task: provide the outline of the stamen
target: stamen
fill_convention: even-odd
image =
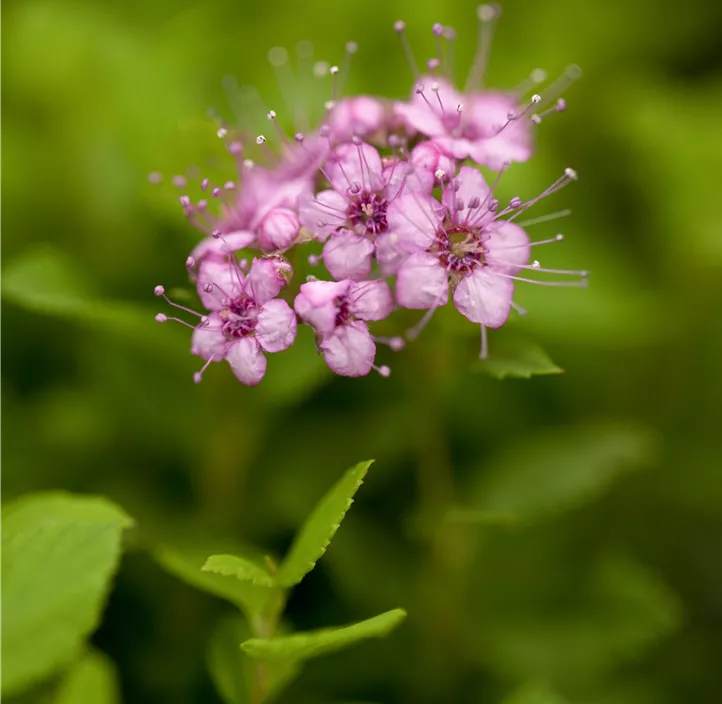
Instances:
[[[210,364],[216,358],[214,353],[204,364],[200,371],[194,373],[193,378],[194,383],[199,384],[202,380],[202,375]]]
[[[532,89],[539,85],[547,80],[547,73],[544,69],[538,68],[532,71],[528,78],[525,79],[509,91],[512,93],[522,95]]]
[[[503,273],[489,268],[489,272],[493,275],[518,281],[545,286],[558,287],[578,287],[585,288],[589,285],[587,279],[583,279],[579,281],[560,281],[550,282],[531,279]]]
[[[431,319],[440,302],[448,293],[447,289],[443,289],[441,293],[437,297],[433,304],[426,312],[420,321],[413,327],[406,331],[406,338],[410,341],[417,339],[420,334],[429,322]]]
[[[556,220],[571,215],[572,211],[571,209],[566,209],[557,212],[524,221],[518,223],[519,227],[527,227],[545,222]]]
[[[270,110],[267,115],[268,119],[273,123],[277,133],[284,144],[289,145],[290,143],[287,138],[283,131],[280,127],[277,121],[276,117],[276,113],[274,110]]]
[[[501,14],[501,8],[495,4],[486,4],[478,7],[477,12],[479,23],[479,30],[477,50],[472,65],[466,85],[465,92],[478,91],[483,87],[483,82],[489,58],[495,22]]]
[[[266,138],[263,134],[256,137],[256,144],[262,147],[265,152],[267,157],[271,162],[275,161],[274,157],[269,148],[268,147]]]
[[[165,292],[164,287],[159,285],[155,287],[154,291],[154,295],[159,297],[163,297],[169,305],[194,315],[202,319],[206,316],[194,310],[181,305],[174,302],[169,299]]]
[[[391,369],[387,365],[383,365],[379,367],[372,364],[372,368],[379,373],[382,377],[387,378],[391,375]]]
[[[444,38],[446,41],[446,48],[444,64],[445,73],[453,85],[455,83],[454,78],[455,71],[454,70],[454,54],[453,43],[456,37],[456,33],[454,29],[450,27],[444,27]]]
[[[339,67],[334,65],[330,67],[329,71],[332,77],[332,84],[330,100],[335,104],[335,102],[337,99],[337,91],[338,87],[337,80],[337,76],[339,72]]]
[[[402,46],[414,78],[418,77],[420,73],[412,51],[405,33],[406,26],[404,21],[397,21],[394,25],[394,31],[400,35]]]
[[[540,245],[564,241],[564,234],[557,234],[554,238],[538,241],[531,242],[522,244],[505,246],[501,247],[495,247],[495,251],[507,250],[530,246]]]
[[[393,351],[397,352],[401,350],[405,347],[405,341],[402,337],[398,336],[389,338],[390,337],[373,336],[374,341],[380,344],[386,345]]]
[[[339,87],[339,95],[343,95],[350,73],[352,56],[357,52],[358,48],[357,42],[352,41],[346,42],[345,50],[346,50],[341,69]]]
[[[516,303],[512,300],[511,303],[512,308],[522,317],[527,315],[528,311]]]
[[[488,359],[489,354],[488,343],[487,326],[483,322],[480,326],[481,330],[481,338],[480,359],[484,360]]]
[[[444,31],[444,27],[439,23],[435,23],[432,27],[432,32],[435,38],[436,50],[437,58],[440,63],[443,60],[442,45],[442,38]]]
[[[547,105],[553,100],[557,98],[563,93],[576,81],[582,76],[582,71],[580,67],[576,65],[570,65],[565,69],[564,73],[551,84],[543,93],[543,99],[542,104]]]

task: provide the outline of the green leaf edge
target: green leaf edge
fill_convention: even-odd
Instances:
[[[241,643],[240,647],[250,657],[257,660],[271,661],[276,660],[291,660],[300,661],[309,659],[352,646],[361,641],[372,638],[384,638],[401,623],[407,617],[407,613],[404,609],[398,608],[383,613],[369,619],[344,626],[297,633],[287,636],[272,637],[267,639],[259,638],[250,639]],[[295,640],[318,635],[336,636],[337,634],[348,635],[349,630],[357,629],[362,626],[364,631],[370,628],[371,632],[365,633],[356,640],[343,640],[339,642],[324,643],[317,647],[316,651],[297,656],[279,655],[268,651],[268,645],[274,646],[278,644],[291,643]]]
[[[371,465],[376,460],[372,459],[360,462],[345,472],[342,476],[329,490],[319,502],[308,517],[285,557],[279,569],[277,582],[280,586],[289,587],[296,585],[313,569],[318,561],[324,554],[354,500],[353,498],[361,485]],[[331,527],[331,532],[323,545],[319,547],[317,556],[308,564],[308,569],[298,577],[293,571],[289,576],[290,569],[288,566],[292,561],[297,546],[301,545],[307,529],[313,522],[314,517],[323,510],[326,501],[336,488],[348,475],[358,472],[359,476],[350,494],[347,504]]]
[[[259,586],[272,587],[276,585],[274,578],[266,570],[250,561],[234,555],[226,554],[211,555],[202,566],[200,570],[220,575],[236,577],[240,581],[249,581],[255,585]],[[237,562],[235,568],[227,564],[229,560]],[[245,574],[242,570],[246,570]]]

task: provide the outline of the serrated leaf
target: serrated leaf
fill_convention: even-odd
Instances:
[[[120,559],[122,529],[131,525],[131,519],[117,506],[101,497],[79,496],[55,492],[26,495],[5,508],[2,519],[3,614],[2,631],[3,653],[2,694],[18,692],[25,686],[50,674],[71,661],[79,653],[85,639],[97,626],[112,577]]]
[[[307,573],[311,571],[318,560],[324,553],[350,506],[356,492],[362,483],[365,475],[374,460],[369,460],[358,464],[346,472],[343,476],[321,500],[305,523],[280,567],[277,581],[281,585],[288,587],[299,583]]]
[[[201,569],[205,572],[234,577],[241,581],[249,581],[256,585],[261,586],[270,587],[274,586],[274,580],[267,570],[247,559],[232,555],[212,555],[206,561]]]
[[[566,704],[567,700],[562,698],[550,688],[544,685],[536,684],[530,684],[519,689],[503,700],[503,704]]]
[[[207,655],[207,663],[211,677],[222,699],[228,704],[244,704],[251,702],[257,664],[240,648],[240,644],[248,639],[251,635],[250,629],[245,620],[235,613],[220,620],[209,641]],[[299,672],[298,663],[290,662],[267,663],[263,674],[266,690],[263,701],[267,703],[273,700],[290,682]]]
[[[59,687],[53,704],[118,704],[120,700],[116,671],[114,665],[107,656],[97,651],[89,651],[80,661],[73,666],[63,680]]]
[[[155,558],[164,569],[196,588],[228,601],[245,613],[249,618],[265,610],[274,593],[266,587],[256,585],[249,581],[240,581],[202,570],[209,551],[197,547],[193,548],[163,545],[157,547],[153,553]]]
[[[242,644],[243,650],[254,659],[274,661],[296,661],[309,659],[350,646],[365,639],[386,637],[406,616],[406,612],[400,608],[384,613],[370,619],[345,627],[327,629],[265,639],[250,639]]]
[[[475,485],[469,492],[469,508],[484,513],[506,514],[527,520],[575,506],[591,500],[602,492],[624,471],[648,463],[653,456],[656,445],[656,435],[644,426],[619,423],[603,423],[594,425],[571,427],[558,427],[528,437],[481,470]]]
[[[489,343],[490,347],[489,359],[478,361],[478,369],[485,372],[498,379],[513,378],[522,378],[529,379],[534,376],[541,375],[560,374],[564,371],[554,363],[543,349],[536,343],[514,330],[504,330],[491,336]]]

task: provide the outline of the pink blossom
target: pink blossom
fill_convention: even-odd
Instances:
[[[194,250],[191,255],[198,261],[207,257],[223,258],[228,252],[254,246],[264,252],[285,251],[294,243],[300,228],[297,211],[300,196],[313,193],[315,177],[328,152],[328,141],[319,137],[314,137],[301,143],[284,145],[282,158],[274,168],[262,167],[242,158],[240,143],[234,142],[231,150],[237,160],[239,175],[238,182],[228,182],[223,188],[211,187],[211,197],[220,201],[220,213],[215,215],[210,212],[208,199],[202,200],[194,205],[186,195],[182,197],[185,215],[207,236]]]
[[[338,143],[349,142],[355,137],[364,139],[379,131],[384,127],[385,117],[385,106],[380,100],[367,96],[358,96],[339,101],[330,112],[326,120],[326,124],[330,129],[330,136],[333,141]]]
[[[300,197],[300,223],[320,241],[326,241],[323,253],[324,264],[336,280],[348,279],[359,280],[366,278],[371,271],[377,237],[388,230],[386,214],[389,204],[402,194],[412,192],[429,193],[433,185],[432,181],[418,174],[413,163],[392,159],[384,163],[375,148],[358,140],[353,144],[344,144],[335,149],[325,168],[332,188],[320,192],[315,196],[308,195]]]
[[[302,285],[293,305],[301,318],[315,329],[320,349],[329,368],[339,375],[355,377],[367,375],[374,366],[376,347],[366,322],[385,319],[393,310],[393,298],[387,283],[377,280],[357,283],[348,279],[337,282],[323,281],[308,282]],[[384,375],[388,375],[388,367],[377,368]]]
[[[499,171],[505,162],[522,162],[528,160],[532,154],[531,122],[519,105],[515,95],[498,92],[473,92],[462,96],[445,78],[422,76],[416,85],[410,101],[396,103],[394,113],[412,133],[418,132],[428,137],[449,157],[456,159],[469,159]]]
[[[191,352],[206,360],[205,370],[209,363],[226,359],[239,380],[247,386],[258,385],[266,371],[265,353],[279,352],[287,348],[294,342],[296,334],[296,318],[294,312],[285,301],[275,298],[285,284],[290,273],[290,265],[279,257],[254,259],[247,277],[234,260],[222,262],[209,258],[199,264],[198,287],[203,303],[211,312],[194,330]],[[202,371],[196,375],[196,381],[200,381]]]
[[[517,225],[509,221],[497,219],[490,190],[479,171],[470,167],[462,167],[456,179],[445,186],[441,203],[428,196],[402,197],[395,202],[388,211],[396,241],[390,244],[390,249],[400,252],[398,259],[396,295],[400,306],[416,309],[434,309],[446,303],[451,289],[455,307],[471,321],[497,329],[506,322],[510,310],[513,291],[512,275],[524,266],[529,256],[529,243],[526,233]]]

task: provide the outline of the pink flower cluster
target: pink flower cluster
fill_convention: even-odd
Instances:
[[[482,328],[482,357],[487,357],[486,329],[502,327],[509,317],[516,281],[583,287],[587,272],[543,269],[530,256],[532,246],[562,239],[532,242],[517,218],[537,202],[577,178],[571,168],[539,195],[502,204],[494,195],[499,179],[512,163],[528,161],[533,151],[532,131],[547,115],[566,109],[558,94],[575,77],[575,68],[551,86],[548,95],[522,96],[544,77],[536,70],[529,81],[514,91],[494,91],[481,88],[497,6],[479,7],[480,45],[463,92],[452,85],[454,30],[434,24],[438,56],[429,60],[423,73],[418,70],[401,21],[395,25],[415,77],[409,100],[389,101],[367,96],[337,98],[339,69],[331,66],[332,89],[322,122],[316,130],[286,138],[272,110],[267,115],[278,136],[279,153],[273,154],[264,135],[249,139],[222,126],[217,132],[236,162],[239,177],[220,186],[203,179],[200,185],[205,197],[194,203],[187,194],[179,198],[186,216],[205,236],[185,263],[206,312],[198,312],[170,301],[161,285],[154,291],[171,305],[199,318],[193,329],[191,352],[206,361],[194,378],[198,382],[209,363],[227,360],[237,378],[248,386],[259,384],[266,371],[266,353],[282,352],[295,342],[298,322],[314,329],[318,351],[333,372],[350,378],[366,375],[373,369],[388,377],[389,367],[375,365],[377,341],[399,351],[405,344],[403,337],[374,337],[368,325],[385,319],[398,307],[427,311],[405,338],[414,339],[436,310],[451,299],[458,312]],[[294,298],[286,288],[294,275],[289,252],[314,241],[323,245],[322,253],[308,255],[311,264],[323,263],[332,281],[309,276]],[[542,281],[519,275],[526,270],[575,277],[564,281]],[[266,166],[246,158],[253,149],[262,154]],[[497,172],[490,186],[478,166]],[[185,188],[186,177],[176,176],[173,185]],[[158,314],[157,321],[183,320]],[[347,47],[348,57],[357,50],[352,42]],[[567,212],[537,218],[546,221]]]

